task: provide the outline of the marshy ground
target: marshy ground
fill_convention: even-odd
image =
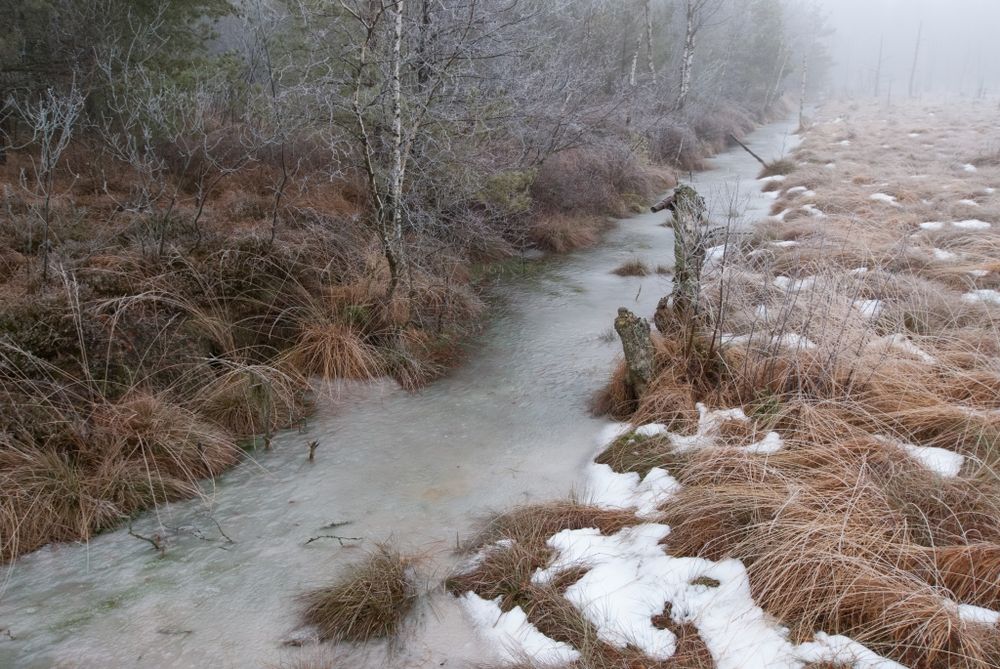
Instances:
[[[580,500],[523,508],[498,517],[470,545],[474,559],[448,586],[485,620],[487,637],[507,644],[508,666],[625,667],[1000,667],[1000,336],[1000,265],[1000,159],[994,106],[978,105],[829,105],[821,109],[788,164],[761,173],[761,184],[775,199],[771,215],[748,236],[711,249],[703,277],[701,315],[692,323],[673,323],[655,337],[657,377],[638,403],[626,392],[624,367],[618,368],[596,404],[626,423],[609,430]]]

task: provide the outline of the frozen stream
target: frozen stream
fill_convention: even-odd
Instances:
[[[283,649],[280,640],[295,627],[296,594],[329,580],[367,544],[392,537],[410,551],[424,552],[440,576],[452,563],[451,548],[483,513],[529,500],[565,496],[594,450],[594,438],[605,422],[587,414],[587,399],[607,378],[620,345],[605,336],[620,305],[647,316],[669,288],[669,277],[620,278],[610,271],[636,256],[653,266],[672,263],[672,241],[665,213],[641,215],[621,221],[598,248],[547,261],[532,275],[512,281],[504,288],[503,311],[495,315],[466,365],[418,394],[408,394],[386,383],[353,387],[336,406],[321,406],[305,433],[287,432],[275,440],[275,448],[225,475],[199,500],[168,505],[132,524],[137,535],[163,534],[170,545],[164,557],[123,529],[100,536],[88,543],[50,546],[7,566],[0,587],[0,668],[48,669],[52,667],[244,668],[274,665],[308,651]],[[492,657],[473,637],[449,597],[437,595],[418,632],[388,660],[378,650],[343,666],[460,667]],[[717,157],[711,170],[694,175],[694,186],[706,196],[715,220],[723,222],[735,204],[748,221],[763,216],[772,201],[758,192],[756,161],[737,147]],[[792,123],[776,123],[751,134],[746,141],[764,158],[777,158],[793,146]],[[323,533],[364,538],[361,542],[306,541]],[[315,463],[306,462],[307,443],[315,438],[321,443]],[[350,524],[331,530],[323,527],[348,520]]]

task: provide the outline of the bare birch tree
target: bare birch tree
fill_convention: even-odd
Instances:
[[[685,31],[680,73],[678,95],[675,105],[675,110],[682,110],[686,104],[691,91],[695,54],[699,33],[723,6],[726,0],[686,0],[685,7]]]
[[[49,276],[49,258],[51,250],[52,199],[54,194],[56,170],[63,155],[68,147],[75,128],[80,119],[84,98],[74,78],[67,91],[61,92],[49,88],[38,101],[20,103],[11,97],[8,104],[32,132],[28,145],[36,148],[37,153],[31,156],[31,172],[30,179],[26,170],[22,170],[20,179],[22,188],[34,195],[41,203],[31,208],[42,225],[42,238],[40,244],[42,256],[42,279],[47,283]]]

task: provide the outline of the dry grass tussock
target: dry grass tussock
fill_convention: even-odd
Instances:
[[[311,591],[302,596],[303,607],[302,616],[303,622],[316,628],[322,639],[355,642],[366,642],[379,639],[391,639],[401,631],[407,616],[413,609],[419,595],[414,558],[403,555],[391,546],[382,545],[377,547],[362,561],[331,585]]]
[[[992,109],[976,105],[962,110],[917,107],[884,113],[877,108],[854,108],[815,123],[791,161],[765,187],[777,195],[772,215],[748,241],[729,246],[724,263],[714,263],[703,277],[701,311],[696,323],[670,323],[654,338],[657,375],[638,402],[629,396],[622,364],[595,400],[595,410],[635,424],[665,423],[672,434],[648,438],[630,434],[614,442],[596,461],[618,471],[645,474],[655,466],[668,470],[683,487],[660,507],[672,531],[663,546],[670,555],[742,560],[757,603],[792,631],[793,641],[809,641],[817,631],[847,635],[890,659],[921,669],[985,669],[1000,666],[1000,629],[969,618],[962,605],[1000,611],[1000,302],[996,255],[1000,240],[1000,165],[981,154],[984,133],[998,143]],[[534,619],[546,618],[524,577],[548,561],[545,544],[529,536],[488,550],[476,570],[460,576],[455,585],[534,610]],[[718,425],[709,447],[689,448],[672,436],[696,434],[699,402],[716,409],[741,407],[749,419]],[[782,437],[782,449],[765,455],[745,449],[773,430]],[[535,532],[547,536],[574,523],[551,524],[546,515]]]

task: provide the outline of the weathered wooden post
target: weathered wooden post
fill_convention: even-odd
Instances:
[[[651,329],[647,320],[637,316],[622,306],[618,312],[618,316],[615,320],[614,327],[621,340],[626,363],[627,375],[626,381],[633,399],[637,401],[643,396],[655,373],[653,344],[651,338]]]
[[[701,227],[707,216],[707,210],[704,199],[690,186],[680,185],[664,200],[652,208],[654,212],[668,209],[673,215],[671,227],[674,233],[674,248],[675,262],[673,290],[669,301],[666,297],[660,301],[654,320],[659,330],[666,332],[670,324],[678,319],[687,323],[697,315],[700,292],[701,275],[706,253]]]

